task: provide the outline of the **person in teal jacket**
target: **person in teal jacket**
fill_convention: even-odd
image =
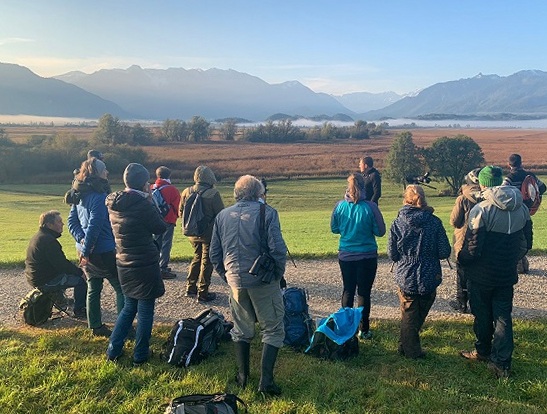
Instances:
[[[341,307],[353,307],[355,294],[357,289],[357,307],[363,307],[362,316],[359,327],[358,339],[372,339],[370,328],[371,289],[375,279],[377,270],[377,260],[378,256],[376,238],[385,235],[386,229],[384,219],[377,205],[373,202],[365,200],[365,183],[362,175],[355,173],[348,177],[348,187],[344,199],[336,204],[331,217],[331,231],[336,234],[340,234],[338,259],[343,281],[343,289]]]

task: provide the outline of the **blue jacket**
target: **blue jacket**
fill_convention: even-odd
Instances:
[[[68,228],[70,233],[76,241],[76,247],[82,256],[88,257],[92,253],[100,254],[101,253],[110,252],[115,250],[115,241],[110,222],[107,208],[105,204],[107,193],[93,190],[81,191],[81,201],[76,205],[72,205],[68,220]]]
[[[344,253],[364,253],[363,257],[377,257],[377,245],[375,236],[383,236],[386,231],[385,223],[382,215],[376,204],[370,201],[365,201],[363,197],[356,203],[351,202],[347,198],[338,202],[333,211],[331,218],[331,231],[336,234],[340,234],[339,247],[339,256],[342,260]]]
[[[388,244],[388,254],[391,260],[396,263],[396,272],[395,279],[397,284],[404,293],[424,295],[432,293],[442,281],[442,276],[440,260],[449,257],[451,250],[446,232],[440,219],[434,215],[432,209],[422,209],[405,205],[399,212],[390,229]]]

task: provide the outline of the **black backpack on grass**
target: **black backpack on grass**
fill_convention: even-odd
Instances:
[[[33,326],[38,326],[43,324],[51,317],[53,312],[54,302],[49,294],[43,292],[37,288],[33,288],[21,301],[19,307],[23,321],[27,324]]]
[[[162,347],[160,358],[170,364],[179,367],[187,367],[192,364],[196,364],[211,355],[216,351],[221,340],[225,339],[229,339],[229,332],[233,326],[232,322],[227,322],[222,314],[211,309],[208,309],[199,314],[194,318],[187,318],[177,321],[173,327],[167,340]]]
[[[247,411],[246,403],[234,394],[216,393],[218,394],[197,394],[182,396],[173,399],[167,407],[164,414],[238,414],[238,402],[243,406],[245,414]]]

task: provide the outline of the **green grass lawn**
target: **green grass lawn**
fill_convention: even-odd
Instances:
[[[268,202],[279,211],[283,234],[291,253],[295,257],[334,257],[337,251],[338,237],[330,232],[330,216],[335,203],[343,197],[347,180],[342,179],[317,179],[273,181],[269,182]],[[0,224],[5,231],[0,239],[0,266],[22,265],[28,241],[37,230],[39,213],[54,209],[61,211],[66,222],[70,206],[63,204],[62,198],[69,186],[53,185],[0,185]],[[395,217],[402,203],[402,187],[384,183],[380,207],[388,228]],[[451,197],[438,197],[438,190],[425,188],[429,204],[434,207],[438,216],[442,219],[450,239],[452,234],[452,229],[448,221],[455,199]],[[546,253],[547,245],[547,219],[543,205],[534,217],[534,247],[532,254]],[[189,260],[192,253],[190,244],[177,228],[175,235],[172,256],[173,260]],[[73,241],[65,225],[65,231],[60,240],[68,257],[72,259],[77,259]],[[218,187],[227,206],[233,204],[233,183],[220,183]],[[379,254],[385,254],[386,250],[387,237],[378,238]],[[177,187],[181,190],[192,183],[176,183]]]
[[[252,345],[250,383],[245,390],[238,389],[233,378],[236,370],[231,343],[223,343],[217,353],[198,365],[184,369],[172,367],[155,357],[150,363],[138,368],[132,368],[130,357],[125,357],[117,364],[105,362],[106,339],[93,338],[87,329],[77,328],[46,331],[40,329],[0,330],[0,413],[118,413],[161,413],[169,399],[184,394],[216,392],[234,392],[249,404],[249,413],[348,413],[544,413],[547,406],[547,359],[545,355],[547,332],[547,321],[515,321],[515,348],[512,378],[497,380],[487,371],[485,363],[466,361],[457,354],[459,350],[472,348],[473,340],[471,322],[453,321],[426,321],[422,335],[422,342],[429,355],[423,360],[407,360],[397,354],[398,323],[394,321],[373,321],[374,339],[360,344],[360,355],[344,362],[323,361],[285,348],[281,350],[276,367],[276,380],[283,389],[282,396],[265,400],[256,390],[259,378],[260,344],[257,339]],[[170,327],[158,326],[154,329],[152,345],[157,355]],[[128,342],[127,351],[131,352],[134,343]]]
[[[512,378],[495,380],[484,364],[468,362],[457,355],[460,349],[472,349],[474,338],[471,321],[450,320],[426,321],[421,341],[429,356],[420,362],[405,359],[397,355],[398,321],[373,320],[374,340],[360,344],[360,356],[344,362],[324,361],[286,349],[281,350],[276,370],[276,378],[283,391],[282,397],[265,400],[256,391],[259,377],[260,345],[258,337],[252,346],[251,377],[249,387],[241,391],[234,383],[235,363],[231,343],[224,343],[216,354],[199,365],[184,370],[168,366],[157,358],[162,343],[168,336],[170,326],[155,326],[152,346],[156,355],[152,362],[138,368],[132,368],[129,356],[115,364],[105,362],[106,339],[92,337],[88,329],[80,328],[44,330],[32,328],[0,329],[0,413],[162,413],[169,399],[183,394],[232,391],[248,402],[251,413],[545,413],[547,405],[547,320],[515,321],[515,348]],[[319,179],[269,182],[268,202],[279,211],[284,236],[294,257],[335,257],[338,237],[331,234],[329,224],[332,207],[344,194],[345,179]],[[0,267],[22,265],[29,238],[36,232],[39,213],[51,209],[61,210],[66,221],[69,207],[61,202],[67,186],[51,185],[1,185],[0,190],[0,224],[5,228],[0,243]],[[385,183],[380,206],[388,227],[401,205],[402,189]],[[426,189],[430,201],[451,235],[448,218],[454,202],[453,198],[436,196],[437,190]],[[546,221],[543,209],[534,216],[536,253],[545,253]],[[175,260],[187,260],[191,253],[188,241],[177,230],[173,250]],[[66,229],[61,241],[68,256],[76,259],[73,242]],[[232,183],[218,185],[226,205],[233,204]],[[379,238],[380,252],[385,254],[387,237]],[[133,344],[129,342],[126,353],[131,354]],[[177,186],[182,190],[187,183]]]

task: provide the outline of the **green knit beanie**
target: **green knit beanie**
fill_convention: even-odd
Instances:
[[[503,172],[501,168],[496,166],[485,166],[480,170],[479,175],[479,183],[486,187],[492,187],[501,185],[503,180],[502,176]]]

